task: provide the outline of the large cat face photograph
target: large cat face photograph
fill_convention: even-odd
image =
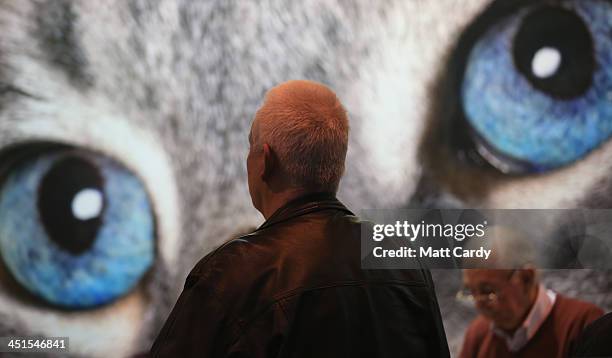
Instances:
[[[184,285],[186,275],[199,259],[224,242],[259,226],[264,219],[252,206],[247,184],[246,162],[250,124],[268,89],[293,78],[322,82],[334,90],[347,109],[350,126],[348,156],[338,198],[354,211],[385,208],[612,209],[612,2],[605,0],[510,1],[506,0],[265,1],[107,0],[0,0],[0,336],[69,337],[72,357],[124,357],[148,351]],[[612,308],[612,281],[605,272],[590,270],[542,272],[543,280],[556,290]],[[440,270],[433,273],[451,353],[457,354],[466,325],[475,312],[453,301],[462,273]]]

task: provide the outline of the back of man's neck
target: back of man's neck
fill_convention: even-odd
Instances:
[[[312,192],[302,188],[293,188],[281,192],[272,194],[263,200],[263,207],[262,213],[265,219],[267,220],[279,209],[288,203],[298,198],[306,195]]]

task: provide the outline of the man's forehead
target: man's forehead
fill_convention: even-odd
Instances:
[[[508,270],[479,269],[478,269],[472,269],[468,270],[464,270],[463,275],[463,279],[464,283],[469,284],[477,284],[492,283],[496,283],[503,280],[507,277]]]

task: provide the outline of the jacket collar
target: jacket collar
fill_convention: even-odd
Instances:
[[[334,193],[324,192],[317,192],[304,195],[290,201],[275,211],[256,231],[269,227],[273,225],[308,213],[328,209],[334,209],[343,211],[351,215],[355,215],[348,209],[336,198]]]

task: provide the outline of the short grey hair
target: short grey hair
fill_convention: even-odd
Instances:
[[[484,268],[505,269],[518,269],[537,264],[536,248],[526,232],[517,227],[511,227],[503,225],[493,225],[485,228],[485,234],[483,238],[471,238],[466,245],[466,249],[475,249],[481,246],[487,249],[492,249],[489,263],[484,260],[477,260],[477,266]]]
[[[256,113],[257,128],[256,145],[269,144],[278,158],[281,169],[288,175],[291,185],[312,190],[336,192],[344,169],[348,140],[349,123],[346,111],[334,92],[324,85],[316,82],[301,80],[287,81],[275,87],[268,92],[263,105]]]

